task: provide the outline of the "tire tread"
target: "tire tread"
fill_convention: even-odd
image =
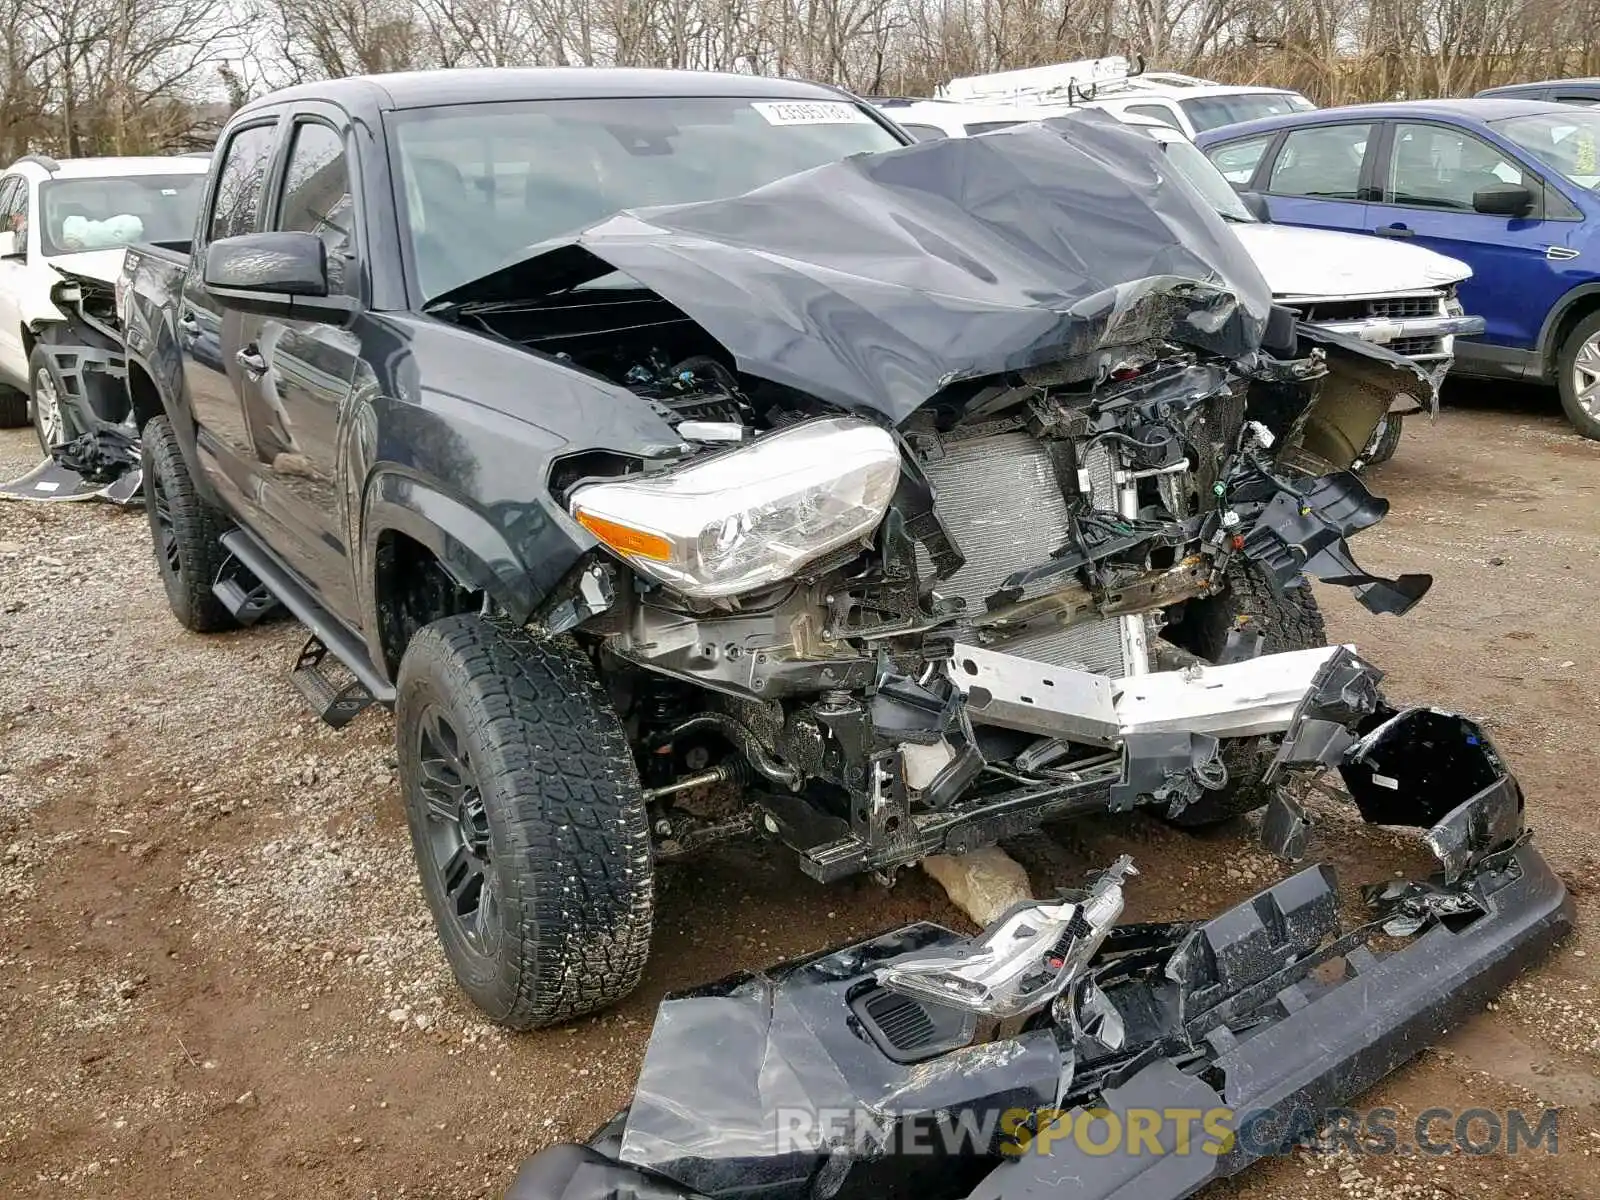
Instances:
[[[396,729],[402,764],[408,763],[407,739],[414,735],[419,682],[450,695],[469,728],[457,730],[478,755],[479,783],[519,869],[499,873],[509,945],[502,945],[498,975],[485,986],[457,970],[457,976],[474,1000],[497,1022],[521,1031],[572,1019],[616,1002],[636,988],[648,957],[654,904],[651,846],[637,768],[623,728],[588,658],[570,637],[540,637],[504,621],[470,615],[445,618],[418,631],[401,662]],[[419,799],[407,785],[407,809],[419,855],[426,852]],[[426,888],[435,910],[443,898]]]

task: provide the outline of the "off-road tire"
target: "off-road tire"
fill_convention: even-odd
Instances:
[[[198,494],[167,416],[150,419],[140,436],[143,483],[154,554],[172,612],[183,626],[194,632],[213,632],[235,627],[236,621],[211,590],[228,555],[219,539],[231,526],[227,518]]]
[[[30,424],[30,407],[28,395],[22,391],[0,384],[0,428],[20,428]]]
[[[1362,456],[1363,466],[1368,467],[1384,463],[1392,459],[1401,440],[1404,416],[1396,414],[1388,414],[1384,417],[1382,426],[1375,434]]]
[[[538,637],[500,620],[462,614],[431,623],[412,637],[397,672],[396,734],[403,796],[423,887],[446,958],[464,992],[495,1022],[521,1031],[575,1018],[621,1000],[636,987],[648,957],[653,917],[653,863],[641,783],[625,731],[588,658],[572,639]],[[438,860],[439,790],[423,772],[424,734],[443,717],[474,779],[487,850],[480,868],[485,888],[494,887],[494,918],[468,930],[453,913],[444,871]],[[435,787],[433,816],[424,783]]]
[[[1278,595],[1262,566],[1235,556],[1226,568],[1224,590],[1213,596],[1187,602],[1180,620],[1163,631],[1168,640],[1208,662],[1215,662],[1224,649],[1229,631],[1239,624],[1262,633],[1261,653],[1266,654],[1319,647],[1327,644],[1325,625],[1316,598],[1307,584]],[[1179,827],[1196,828],[1217,824],[1266,805],[1273,798],[1273,788],[1261,780],[1276,751],[1276,741],[1268,737],[1224,739],[1221,754],[1228,771],[1228,783],[1219,791],[1207,791],[1170,820]]]
[[[1587,412],[1579,403],[1575,367],[1578,355],[1584,345],[1600,333],[1600,312],[1596,312],[1580,321],[1563,342],[1557,354],[1556,378],[1561,404],[1566,416],[1580,434],[1588,438],[1600,440],[1600,413]]]

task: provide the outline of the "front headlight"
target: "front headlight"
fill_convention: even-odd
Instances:
[[[695,598],[710,599],[754,590],[792,577],[801,567],[873,531],[883,518],[898,481],[901,460],[893,436],[877,426],[852,418],[825,418],[806,422],[764,437],[747,446],[660,475],[581,486],[571,495],[570,510],[578,522],[642,573]]]

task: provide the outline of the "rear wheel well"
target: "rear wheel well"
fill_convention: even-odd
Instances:
[[[153,381],[143,368],[130,362],[127,367],[127,386],[129,401],[135,417],[136,428],[142,431],[149,420],[164,413],[159,391]]]
[[[399,531],[386,530],[378,535],[374,555],[374,599],[380,644],[389,679],[398,678],[399,664],[409,643],[421,628],[445,617],[479,611],[483,603],[483,592],[463,587],[443,566],[428,547]]]
[[[1555,382],[1560,352],[1567,339],[1579,323],[1600,310],[1600,293],[1591,293],[1579,298],[1560,314],[1551,330],[1548,342],[1544,349],[1544,378],[1550,382]]]

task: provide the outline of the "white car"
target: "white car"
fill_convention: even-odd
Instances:
[[[128,243],[190,240],[208,169],[209,157],[90,158],[59,161],[32,154],[11,165],[0,177],[0,427],[32,423],[44,450],[89,430],[97,420],[117,422],[127,404],[120,376],[124,368],[115,314],[114,288]]]
[[[1232,227],[1270,286],[1277,302],[1300,311],[1306,320],[1383,345],[1442,374],[1452,361],[1454,336],[1481,330],[1481,322],[1465,317],[1456,298],[1457,286],[1473,274],[1465,263],[1418,246],[1404,245],[1366,235],[1271,224],[1266,217],[1266,199],[1241,197],[1200,149],[1172,125],[1136,114],[1113,114],[1161,143],[1175,174],[1197,190]],[[879,102],[884,114],[916,136],[967,136],[1076,111],[1067,105],[970,106],[943,100]],[[1363,462],[1381,462],[1392,456],[1401,434],[1403,411],[1396,411],[1382,424],[1363,454]],[[919,134],[918,124],[938,133]]]
[[[1124,56],[1109,57],[953,79],[938,89],[938,98],[968,103],[1091,106],[1104,109],[1119,117],[1150,117],[1177,128],[1191,138],[1201,131],[1259,118],[1315,108],[1313,101],[1290,89],[1253,85],[1233,85],[1173,72],[1148,72],[1133,68]]]

